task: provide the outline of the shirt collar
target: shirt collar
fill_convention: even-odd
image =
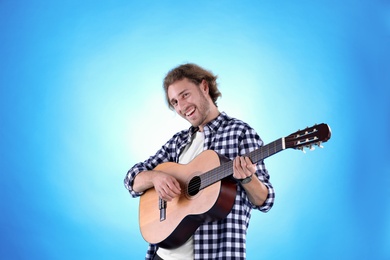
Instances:
[[[212,132],[216,132],[217,130],[221,125],[224,121],[229,120],[229,118],[225,112],[221,112],[217,117],[205,125],[205,129],[206,127]],[[189,138],[199,130],[199,127],[195,127],[191,126],[189,129]]]
[[[209,132],[217,132],[218,128],[222,125],[223,122],[229,120],[229,118],[226,114],[225,112],[221,112],[217,117],[205,125],[205,128],[207,128],[211,131]]]

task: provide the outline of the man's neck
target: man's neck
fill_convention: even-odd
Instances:
[[[204,126],[213,120],[217,118],[220,114],[220,113],[217,107],[214,107],[210,112],[208,118],[207,122],[206,120],[202,125],[199,125],[199,131],[202,132],[203,132],[203,130]]]

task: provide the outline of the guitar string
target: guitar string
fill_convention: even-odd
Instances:
[[[229,163],[224,163],[218,167],[202,174],[198,176],[201,178],[201,183],[199,188],[202,189],[232,174],[233,174],[232,167],[232,161],[227,162]],[[266,145],[259,149],[263,150],[256,150],[248,154],[252,161],[257,162],[270,156],[286,148],[283,148],[283,138],[278,139],[273,142]],[[288,140],[291,138],[286,138],[287,140],[285,140],[287,148],[292,148],[296,146],[296,141]],[[197,191],[198,183],[193,185],[189,185],[188,190],[192,192]],[[227,175],[226,172],[228,170],[230,171]]]
[[[197,187],[199,186],[200,190],[232,174],[233,174],[232,167],[233,164],[231,160],[227,163],[223,163],[218,167],[209,171],[199,175],[201,183],[196,183],[193,185],[189,185],[188,189],[191,193],[198,190]],[[294,141],[295,135],[291,135],[285,138],[285,146],[283,149],[283,138],[278,139],[262,147],[261,148],[250,153],[248,155],[253,161],[257,162],[270,156],[284,149],[289,148],[293,148],[297,149],[296,144],[297,144],[297,140]],[[231,171],[227,174],[226,172],[227,170]]]
[[[203,174],[203,179],[205,184],[202,188],[206,187],[234,173],[232,169],[233,165],[233,161],[228,161],[230,162],[224,163],[219,167]],[[281,150],[282,150],[282,144],[281,140],[278,140],[271,143],[266,146],[263,146],[261,150],[256,150],[248,154],[249,157],[251,157],[252,161],[257,162]],[[188,188],[192,189],[195,187],[190,187]]]
[[[204,173],[198,176],[200,179],[200,184],[197,182],[193,184],[188,186],[188,193],[191,194],[207,187],[220,180],[233,174],[233,161],[228,161],[230,162],[223,163],[218,167]],[[256,163],[261,160],[266,158],[282,150],[283,150],[282,139],[279,139],[270,143],[265,146],[263,146],[259,149],[253,151],[247,155]]]

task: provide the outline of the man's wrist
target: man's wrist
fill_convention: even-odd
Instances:
[[[251,182],[253,174],[247,177],[242,179],[238,179],[238,182],[241,184],[246,184],[250,182]]]

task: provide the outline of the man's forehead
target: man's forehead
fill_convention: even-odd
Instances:
[[[184,79],[176,81],[170,85],[169,86],[167,91],[169,99],[175,98],[184,92],[188,90],[194,89],[196,86],[195,84],[190,81],[186,78],[184,78]]]

